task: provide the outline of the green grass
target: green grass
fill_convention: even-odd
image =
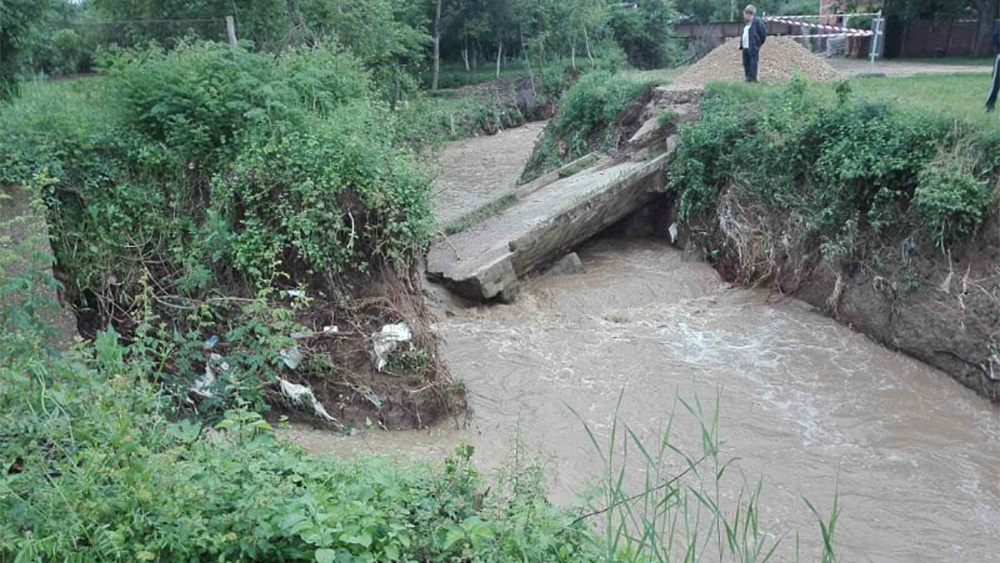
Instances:
[[[488,82],[497,79],[495,60],[482,62],[475,70],[465,70],[464,63],[442,63],[439,86],[443,89],[451,89]],[[501,66],[500,78],[507,79],[516,79],[529,73],[529,66],[523,61],[515,61]],[[571,66],[571,61],[567,59],[548,63],[545,68],[545,73],[550,74],[554,73],[561,74],[566,68]],[[577,58],[577,67],[582,70],[589,67],[589,61]],[[424,79],[425,87],[429,88],[431,81],[431,76],[428,72]],[[535,73],[539,72],[538,65],[533,63],[530,70]]]
[[[682,73],[688,67],[684,67],[664,69],[641,70],[629,69],[621,72],[622,76],[639,83],[661,85],[669,83]]]
[[[517,195],[513,193],[509,193],[484,205],[478,209],[459,218],[444,227],[444,233],[450,236],[466,230],[477,224],[497,215],[517,201]]]
[[[601,434],[573,410],[583,426],[593,453],[603,464],[596,491],[585,512],[576,520],[593,522],[601,533],[599,541],[605,560],[632,563],[660,563],[709,560],[717,555],[720,561],[739,561],[745,563],[765,563],[776,560],[802,560],[797,554],[790,559],[789,530],[770,529],[762,520],[763,477],[752,480],[740,467],[740,458],[725,455],[720,429],[720,400],[705,405],[695,394],[693,401],[676,397],[660,433],[650,439],[641,437],[621,416],[622,392],[619,396],[608,435]],[[826,520],[805,496],[802,500],[815,519],[820,532],[820,562],[836,562],[836,527],[841,513],[836,495]],[[684,447],[673,431],[680,418],[693,418],[700,426],[700,447]],[[735,497],[723,491],[737,491]]]
[[[952,57],[935,57],[911,58],[891,59],[892,62],[909,63],[920,63],[967,66],[992,66],[995,57],[950,56]]]
[[[995,128],[1000,127],[1000,114],[986,114],[984,110],[985,99],[989,85],[989,74],[944,74],[934,75],[926,74],[907,77],[888,77],[854,78],[849,81],[852,90],[861,97],[873,101],[891,101],[904,108],[915,109],[976,125]],[[762,94],[784,87],[782,84],[769,84],[761,83],[748,87],[742,84],[728,84],[716,83],[709,88],[734,88],[743,90],[744,95],[753,96],[753,91]],[[815,86],[814,93],[825,99],[834,100],[836,83]]]
[[[860,79],[852,81],[853,88],[862,95],[871,99],[886,99],[895,101],[904,107],[919,109],[938,114],[950,118],[990,127],[1000,127],[1000,114],[986,114],[984,110],[985,99],[989,85],[989,74],[962,74],[960,75],[921,75],[904,78],[876,78]]]

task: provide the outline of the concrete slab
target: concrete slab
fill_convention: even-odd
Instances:
[[[427,256],[427,273],[429,278],[444,284],[459,295],[479,301],[499,300],[510,301],[517,295],[519,279],[541,268],[644,205],[664,183],[664,168],[669,155],[665,154],[644,162],[605,163],[554,182],[527,195],[502,213],[453,236],[441,239],[432,246]]]

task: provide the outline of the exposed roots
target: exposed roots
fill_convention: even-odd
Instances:
[[[842,298],[845,286],[843,272],[838,271],[837,273],[834,287],[831,293],[827,300],[827,307],[829,311],[834,317],[839,319],[839,313],[841,298]]]

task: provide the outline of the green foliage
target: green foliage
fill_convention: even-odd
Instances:
[[[403,94],[415,91],[419,86],[418,77],[426,65],[426,55],[431,43],[426,16],[413,3],[402,0],[368,0],[362,1],[301,0],[303,20],[314,34],[331,36],[347,48],[369,69],[380,91],[386,99],[399,99]]]
[[[991,190],[989,182],[978,180],[972,173],[953,163],[948,163],[937,166],[931,166],[921,171],[914,198],[917,212],[923,224],[930,229],[936,228],[940,240],[952,241],[970,235],[986,217],[991,207],[996,205],[998,194]]]
[[[782,218],[795,227],[785,233],[792,245],[817,240],[833,258],[856,259],[866,255],[866,239],[895,231],[916,220],[929,235],[969,235],[997,203],[984,184],[998,174],[997,160],[990,156],[992,138],[971,127],[954,123],[935,115],[910,110],[882,100],[869,101],[840,86],[836,98],[823,88],[796,81],[775,89],[750,89],[737,86],[719,86],[709,90],[702,104],[700,123],[685,129],[670,175],[672,187],[681,195],[680,212],[683,220],[690,221],[719,212],[721,194],[727,193],[761,208],[765,216]],[[961,172],[934,164],[941,147],[955,145],[963,138],[968,161],[980,164],[966,167]]]
[[[358,62],[349,55],[332,50],[290,50],[276,57],[255,54],[215,43],[183,43],[169,52],[156,47],[141,51],[121,51],[109,61],[110,86],[126,121],[136,130],[154,141],[180,151],[186,160],[205,159],[216,150],[238,148],[241,136],[252,130],[290,131],[302,126],[309,117],[322,117],[349,101],[367,98],[370,83]]]
[[[621,75],[614,75],[604,71],[593,71],[583,75],[563,96],[557,117],[547,126],[529,161],[521,178],[522,184],[558,167],[561,164],[578,158],[589,152],[613,149],[609,144],[613,138],[618,117],[624,110],[640,96],[653,88],[651,83],[637,82]]]
[[[678,50],[677,40],[672,35],[673,25],[678,21],[679,15],[675,8],[674,0],[653,0],[639,3],[637,8],[625,10],[620,3],[610,8],[609,25],[617,43],[627,54],[629,64],[638,68],[660,68],[676,62]]]
[[[40,17],[49,4],[48,0],[0,0],[0,102],[14,96],[18,90],[18,79],[17,74],[25,48],[34,27],[38,25]]]
[[[472,447],[460,447],[440,471],[371,457],[351,461],[312,457],[275,437],[269,424],[252,411],[232,410],[212,429],[190,420],[170,421],[164,415],[168,406],[137,364],[128,363],[114,333],[100,335],[93,350],[45,363],[43,370],[26,371],[27,362],[0,369],[0,512],[0,559],[59,562],[72,553],[75,561],[363,561],[596,562],[601,560],[586,528],[572,523],[569,514],[546,503],[538,469],[519,468],[509,483],[489,493],[471,462]]]
[[[496,93],[462,95],[462,91],[455,94],[442,92],[440,96],[422,95],[404,105],[397,105],[393,114],[396,120],[396,133],[399,141],[411,146],[418,147],[485,134],[489,135],[524,124],[526,119],[512,96],[501,96]]]
[[[149,368],[178,400],[184,399],[191,381],[205,371],[201,343],[212,334],[221,337],[234,374],[208,409],[214,411],[240,401],[262,407],[261,387],[275,380],[278,354],[290,332],[286,322],[246,308],[282,308],[274,290],[302,285],[335,296],[351,290],[330,280],[367,274],[375,266],[405,266],[430,236],[433,218],[429,208],[430,181],[408,149],[397,146],[399,135],[392,112],[371,96],[370,77],[353,57],[330,49],[293,50],[277,55],[257,54],[208,43],[185,43],[168,52],[158,48],[114,54],[107,78],[69,84],[39,85],[0,119],[2,183],[30,186],[44,196],[55,237],[53,245],[61,269],[70,276],[70,290],[91,326],[114,325],[126,338],[141,337],[131,352],[158,368]]]
[[[674,120],[676,116],[676,112],[671,110],[667,110],[660,113],[657,117],[657,122],[659,127],[662,128],[667,126]]]
[[[649,89],[649,85],[635,82],[622,77],[613,76],[605,72],[593,72],[584,75],[565,95],[560,107],[556,130],[571,146],[583,146],[591,136],[614,124],[619,114],[642,93]]]

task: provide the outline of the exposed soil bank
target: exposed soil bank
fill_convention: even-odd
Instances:
[[[941,562],[990,560],[997,544],[1000,439],[997,408],[923,363],[892,351],[826,317],[812,313],[808,304],[773,293],[735,289],[721,281],[710,265],[659,240],[598,237],[577,250],[585,273],[566,276],[545,275],[526,280],[514,304],[470,307],[444,300],[437,329],[443,337],[442,355],[455,377],[467,388],[471,414],[467,427],[400,433],[374,431],[353,438],[296,427],[291,436],[314,452],[334,451],[341,455],[375,452],[427,460],[441,459],[462,441],[475,446],[477,465],[487,471],[509,467],[516,455],[544,457],[551,500],[564,505],[573,504],[605,466],[582,426],[588,424],[606,448],[618,394],[625,389],[620,418],[651,447],[674,410],[673,444],[691,453],[700,451],[701,424],[677,402],[678,397],[693,404],[696,394],[710,413],[718,397],[724,457],[741,457],[721,495],[730,502],[739,495],[741,469],[752,484],[764,478],[761,529],[788,536],[775,561],[795,561],[793,533],[801,532],[803,560],[812,560],[819,532],[801,497],[809,498],[826,515],[836,493],[843,511],[835,543],[843,561]],[[627,490],[637,493],[643,485],[642,456],[629,444]],[[678,457],[664,463],[665,473],[683,470],[687,463]]]
[[[818,240],[799,245],[787,218],[770,216],[749,196],[730,190],[720,195],[714,216],[683,227],[678,218],[678,203],[670,193],[620,227],[628,232],[643,232],[674,240],[669,225],[680,227],[680,237],[674,242],[692,250],[700,249],[703,257],[710,260],[725,280],[743,285],[767,285],[784,294],[791,295],[825,311],[843,323],[896,351],[901,351],[946,372],[966,386],[1000,403],[1000,215],[995,211],[974,236],[944,248],[918,228],[899,230],[895,236],[884,235],[863,261],[833,261],[824,256]],[[650,97],[640,100],[648,110],[628,109],[616,125],[619,131],[639,131],[622,153],[627,154],[641,136],[639,127],[658,113],[674,111],[679,121],[690,122],[697,118],[700,96],[657,88]],[[667,146],[668,137],[647,139],[645,151]]]
[[[948,373],[964,385],[996,402],[1000,402],[1000,221],[994,216],[973,239],[945,250],[913,235],[901,238],[897,247],[882,247],[877,254],[893,258],[882,263],[877,271],[868,263],[834,263],[824,257],[819,249],[785,249],[776,265],[777,275],[766,281],[774,290],[796,297],[828,313],[842,323],[893,349],[910,355]],[[682,247],[699,252],[713,263],[722,277],[728,281],[738,282],[743,258],[722,230],[717,217],[713,221],[682,233],[679,243]],[[754,225],[752,230],[759,236],[768,229],[766,225]]]

